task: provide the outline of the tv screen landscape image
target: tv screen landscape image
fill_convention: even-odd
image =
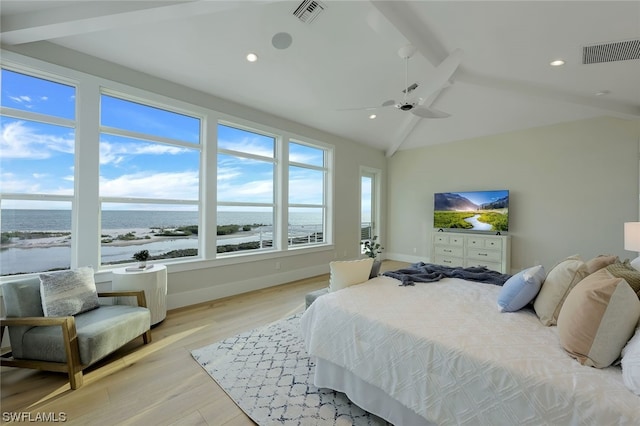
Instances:
[[[495,190],[493,191],[450,192],[434,194],[434,228],[445,229],[453,229],[479,231],[508,232],[509,190]]]

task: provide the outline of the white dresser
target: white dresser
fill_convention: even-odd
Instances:
[[[501,272],[506,274],[510,273],[510,236],[440,232],[435,232],[432,237],[431,263],[455,267],[485,266],[489,269]]]

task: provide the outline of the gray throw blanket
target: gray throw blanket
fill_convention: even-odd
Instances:
[[[391,271],[384,272],[382,275],[397,279],[401,282],[400,286],[404,286],[413,285],[417,282],[432,282],[441,280],[443,278],[455,278],[492,284],[501,286],[512,276],[507,274],[503,274],[499,272],[490,270],[485,267],[480,266],[463,268],[461,267],[450,267],[439,265],[418,262],[407,268]]]

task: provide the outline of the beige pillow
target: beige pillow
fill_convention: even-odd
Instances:
[[[546,326],[551,326],[556,324],[559,313],[563,303],[570,291],[574,286],[588,275],[586,264],[577,256],[572,256],[559,263],[548,274],[534,302],[534,309],[542,324]]]
[[[599,368],[606,368],[619,358],[623,348],[633,334],[640,315],[640,302],[631,288],[623,278],[613,277],[605,268],[591,275],[578,284],[568,295],[562,307],[558,320],[558,331],[561,345],[569,354],[584,365]]]
[[[353,261],[336,261],[330,262],[330,279],[329,292],[337,291],[352,285],[361,283],[368,280],[370,275],[373,262],[372,258]]]
[[[588,273],[591,274],[611,264],[618,262],[618,256],[612,255],[600,255],[586,262],[587,270]]]

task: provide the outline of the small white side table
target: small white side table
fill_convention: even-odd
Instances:
[[[151,325],[155,325],[165,319],[166,315],[167,275],[167,269],[165,265],[159,264],[154,264],[151,268],[139,271],[127,271],[127,268],[120,268],[112,270],[112,286],[113,290],[144,290],[147,306],[150,310],[151,316]],[[136,304],[124,300],[118,303]]]

